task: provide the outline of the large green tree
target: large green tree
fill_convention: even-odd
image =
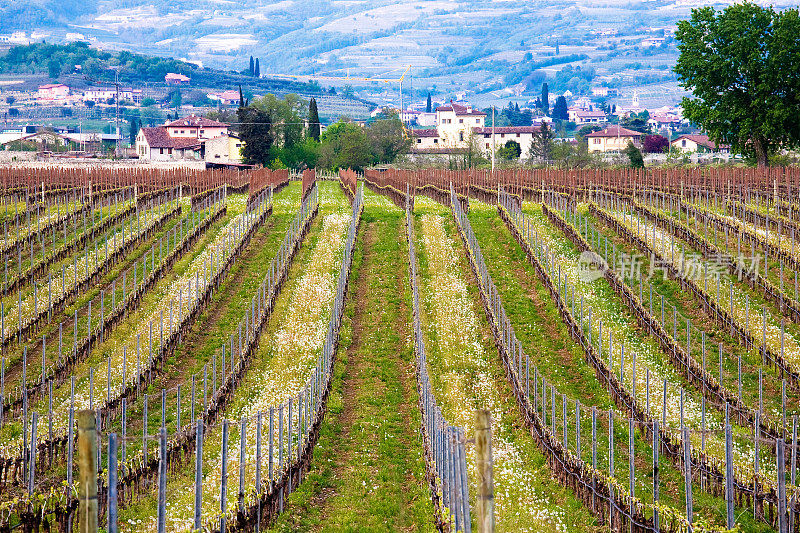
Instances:
[[[674,69],[682,85],[693,92],[693,97],[683,99],[684,116],[703,128],[715,141],[730,144],[733,150],[755,160],[761,168],[768,165],[770,155],[783,148],[792,148],[800,145],[800,19],[797,8],[779,11],[744,1],[719,11],[711,7],[694,9],[689,20],[679,22],[676,37],[680,54]]]
[[[382,117],[372,122],[366,132],[375,163],[392,163],[400,154],[408,152],[411,146],[411,139],[404,132],[403,125],[397,113],[388,110],[384,110]]]
[[[539,132],[535,133],[532,138],[531,144],[529,148],[529,155],[530,159],[540,159],[545,162],[551,160],[553,151],[554,142],[553,138],[554,138],[553,132],[546,122],[542,122]]]
[[[302,141],[307,108],[306,101],[295,94],[288,94],[281,98],[271,93],[258,98],[254,98],[250,101],[249,105],[265,111],[269,116],[274,126],[274,141],[276,149],[290,149]]]
[[[251,105],[244,107],[240,107],[237,111],[238,120],[240,124],[239,136],[243,142],[242,153],[243,161],[247,164],[259,164],[265,166],[269,165],[273,139],[271,118],[269,113],[264,109]]]
[[[360,170],[371,164],[373,159],[366,133],[364,128],[351,122],[339,121],[329,126],[321,135],[322,144],[320,149],[319,162],[321,166],[335,170],[342,168],[351,168]]]

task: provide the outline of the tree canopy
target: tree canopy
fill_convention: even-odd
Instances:
[[[560,95],[556,100],[552,112],[552,117],[555,119],[568,120],[568,109],[565,97]]]
[[[540,159],[543,161],[549,161],[552,157],[554,141],[554,137],[553,132],[546,122],[543,122],[540,128],[539,132],[535,133],[532,138],[531,144],[529,148],[529,155],[530,159]]]
[[[243,142],[242,153],[242,159],[247,164],[259,164],[265,166],[269,164],[273,141],[272,122],[269,113],[261,108],[252,106],[238,108],[237,114],[240,125],[240,137]]]
[[[767,166],[771,155],[779,150],[797,147],[800,143],[800,57],[800,17],[797,9],[778,11],[749,2],[731,5],[720,12],[711,7],[693,9],[691,19],[679,22],[676,34],[679,53],[675,71],[682,86],[693,92],[693,97],[683,99],[684,116],[705,130],[713,140],[731,145],[732,149],[756,161],[759,166]]]

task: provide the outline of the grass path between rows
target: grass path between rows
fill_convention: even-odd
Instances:
[[[356,250],[340,347],[335,368],[335,378],[311,471],[299,488],[287,501],[287,510],[274,525],[274,531],[433,531],[433,510],[425,478],[421,442],[418,432],[420,425],[414,377],[412,346],[409,341],[410,319],[403,213],[365,190],[365,209]]]
[[[492,417],[492,444],[496,530],[509,532],[594,531],[597,526],[595,520],[574,494],[554,480],[545,458],[522,422],[488,325],[474,278],[470,271],[465,249],[458,236],[450,210],[417,197],[416,210],[416,242],[420,267],[420,307],[427,348],[427,362],[435,397],[449,423],[464,427],[467,435],[474,435],[474,409],[479,408],[489,409]],[[467,445],[466,452],[472,507],[476,497],[475,449]]]

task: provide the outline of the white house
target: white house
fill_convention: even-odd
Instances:
[[[412,150],[419,151],[435,150],[438,149],[443,148],[438,133],[436,129],[416,129],[412,131]]]
[[[636,147],[640,145],[641,132],[630,130],[617,125],[612,125],[603,130],[587,134],[588,148],[588,152],[619,152],[625,149],[629,143],[633,143]]]
[[[417,125],[424,128],[431,127],[435,127],[437,123],[436,122],[436,118],[437,116],[435,112],[421,112],[417,114],[416,121]]]
[[[675,114],[667,114],[655,113],[650,115],[648,121],[648,125],[654,130],[658,131],[664,129],[668,129],[673,131],[680,128],[684,123],[682,117]]]
[[[510,141],[515,141],[520,145],[521,151],[521,158],[526,157],[534,137],[540,130],[541,126],[510,126],[508,127],[490,127],[476,128],[472,131],[479,139],[481,149],[487,157],[491,156],[492,149],[499,149]]]
[[[471,132],[475,128],[480,128],[484,127],[486,114],[480,111],[473,109],[472,106],[463,106],[452,102],[448,105],[443,106],[436,108],[436,123],[440,144],[447,148],[462,148],[467,146]]]
[[[165,82],[169,85],[188,85],[190,81],[190,78],[182,74],[174,73],[167,73],[165,76]]]
[[[38,87],[37,99],[42,100],[65,100],[69,95],[70,90],[68,86],[64,84],[46,84]]]
[[[81,98],[84,102],[88,101],[101,102],[116,98],[116,88],[112,87],[98,87],[85,90]],[[120,88],[119,95],[121,101],[127,100],[136,103],[141,103],[143,98],[141,89],[124,88]]]
[[[571,122],[574,122],[579,125],[588,124],[594,124],[606,122],[606,115],[602,110],[596,109],[584,109],[572,107],[568,109],[568,117]]]
[[[204,159],[206,162],[226,164],[232,163],[241,164],[242,162],[241,150],[243,146],[243,142],[237,135],[231,134],[228,134],[204,141]]]
[[[207,93],[207,97],[213,101],[217,101],[223,105],[239,105],[240,101],[240,95],[238,91],[234,90],[225,90],[227,91]]]
[[[687,134],[678,137],[671,142],[672,147],[682,152],[689,153],[703,153],[726,154],[730,154],[730,145],[718,144],[710,139],[707,135],[691,134]]]
[[[152,128],[141,128],[136,139],[136,152],[139,158],[154,161],[185,160],[202,160],[202,144],[199,139],[190,137],[178,138],[169,137],[165,127],[154,127]]]
[[[202,117],[190,116],[167,123],[162,126],[151,128],[142,128],[136,138],[136,152],[139,158],[159,161],[181,159],[202,159],[204,144],[209,140],[228,135],[228,125]],[[225,144],[229,144],[230,140],[226,138]],[[231,150],[226,150],[229,154]]]
[[[198,139],[211,139],[228,133],[228,125],[208,118],[191,115],[168,123],[163,127],[167,129],[168,135],[175,138],[183,138],[190,137]]]
[[[655,47],[661,46],[666,40],[662,37],[651,37],[641,41],[640,45],[644,48]]]

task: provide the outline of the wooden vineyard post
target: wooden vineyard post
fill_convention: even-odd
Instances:
[[[95,414],[93,410],[82,410],[77,413],[78,433],[79,492],[79,521],[81,533],[96,533],[98,516],[96,448],[96,431]]]
[[[478,533],[493,533],[495,529],[493,481],[493,464],[491,442],[492,435],[490,411],[478,409],[475,413],[475,426],[476,460],[478,479],[478,500],[477,505],[478,509],[477,528]]]

